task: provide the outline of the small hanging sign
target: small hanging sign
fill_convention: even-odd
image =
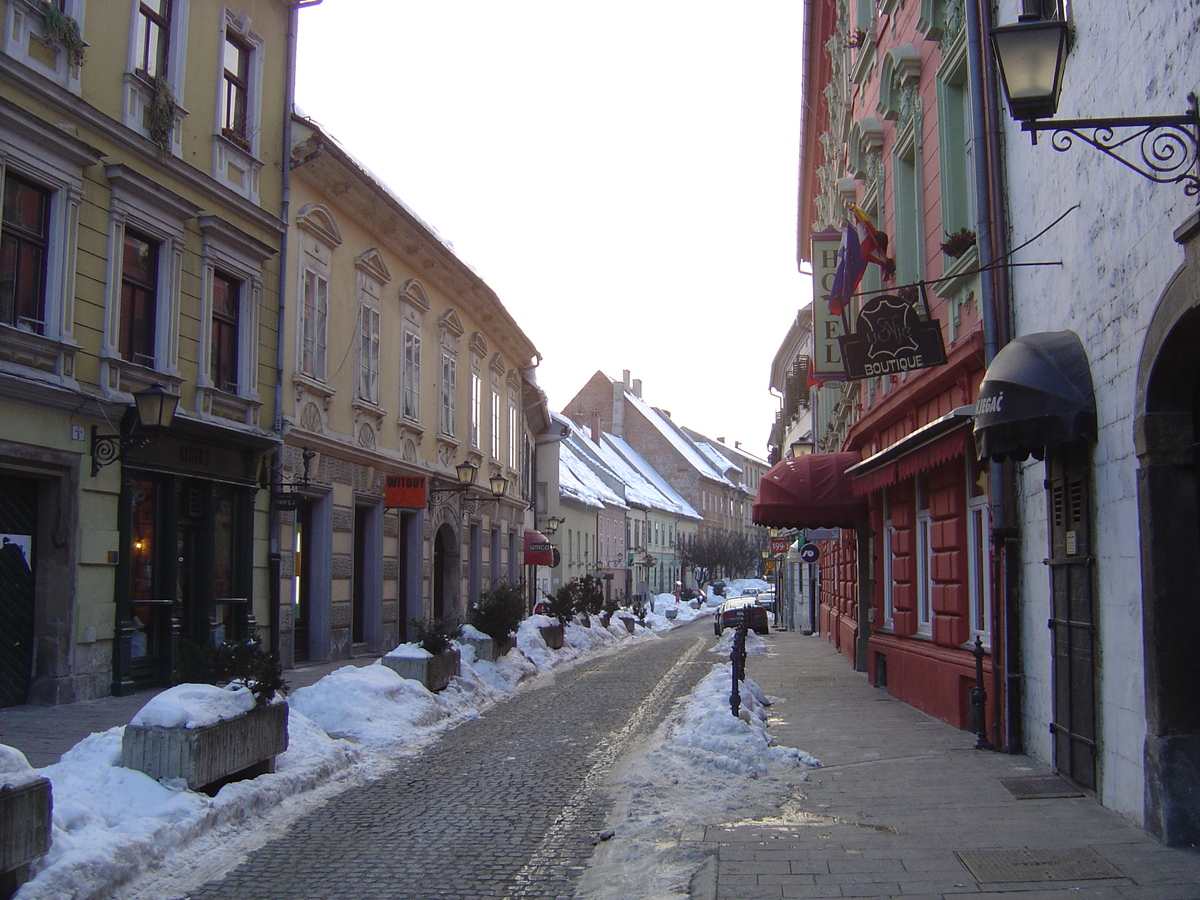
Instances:
[[[856,380],[944,365],[946,358],[940,323],[928,317],[928,306],[925,302],[926,318],[918,313],[916,299],[906,299],[893,294],[880,294],[866,301],[858,315],[854,334],[839,336],[841,352],[847,379]]]

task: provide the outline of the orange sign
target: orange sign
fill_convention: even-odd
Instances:
[[[386,481],[385,506],[390,507],[413,508],[425,508],[426,501],[427,480],[425,476],[388,475]]]

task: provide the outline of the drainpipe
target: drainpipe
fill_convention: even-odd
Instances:
[[[282,439],[282,412],[286,300],[288,265],[287,241],[290,212],[290,185],[292,129],[292,118],[295,101],[295,72],[297,56],[298,9],[318,5],[322,0],[297,0],[289,5],[282,146],[282,176],[280,217],[282,225],[277,288],[277,338],[275,364],[276,379],[272,431]],[[279,656],[281,649],[281,515],[274,502],[280,486],[275,475],[282,463],[282,447],[270,467],[270,496],[268,552],[269,638],[271,652]]]
[[[965,6],[973,133],[977,136],[974,166],[977,219],[977,242],[981,272],[981,316],[984,334],[984,364],[988,366],[1010,337],[1010,283],[1007,269],[989,269],[996,259],[1003,258],[1007,249],[1001,149],[1002,138],[994,64],[984,52],[984,40],[991,23],[991,7],[983,0],[968,0]],[[992,513],[991,544],[1000,547],[1000,576],[1003,605],[995,589],[992,598],[992,626],[993,692],[998,699],[1005,726],[1005,749],[1014,754],[1022,751],[1022,681],[1020,651],[1019,536],[1016,518],[1015,468],[1009,461],[989,464],[989,503]]]

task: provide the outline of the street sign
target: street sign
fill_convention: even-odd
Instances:
[[[802,561],[808,563],[814,563],[818,561],[820,557],[820,549],[818,545],[813,543],[807,543],[800,549],[799,554]]]
[[[790,543],[788,538],[777,538],[770,538],[770,554],[777,555],[787,553]]]

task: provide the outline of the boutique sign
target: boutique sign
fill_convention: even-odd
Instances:
[[[902,373],[946,364],[946,356],[940,325],[936,320],[921,317],[917,309],[917,299],[909,300],[893,294],[879,294],[866,301],[858,314],[855,332],[838,337],[846,378],[853,380]]]

